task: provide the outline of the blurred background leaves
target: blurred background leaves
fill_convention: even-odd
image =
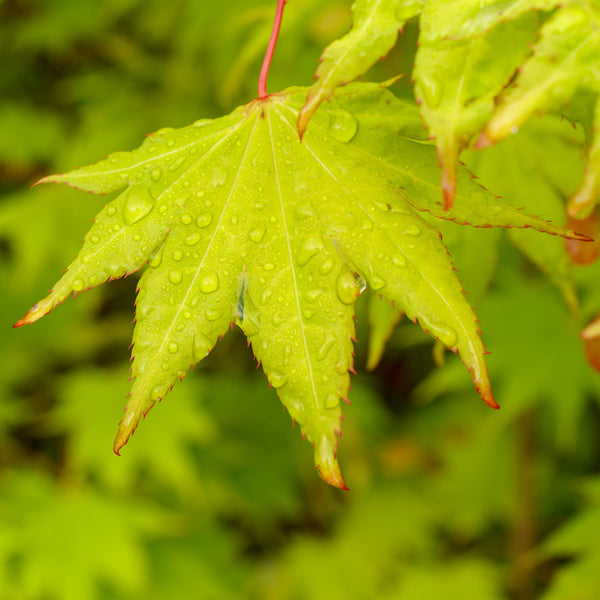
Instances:
[[[274,1],[120,0],[2,0],[0,12],[0,320],[0,600],[167,600],[207,599],[316,600],[323,598],[421,600],[457,597],[481,600],[590,599],[599,596],[600,466],[600,379],[587,365],[578,333],[600,307],[599,265],[573,268],[560,241],[449,226],[443,233],[482,322],[493,383],[503,410],[493,413],[480,403],[456,356],[445,357],[416,326],[403,320],[390,338],[378,368],[366,374],[368,321],[378,321],[364,296],[358,301],[357,375],[353,381],[339,452],[352,491],[344,494],[323,484],[315,474],[309,452],[255,363],[238,329],[229,333],[205,361],[156,408],[118,458],[111,453],[112,440],[125,400],[136,275],[78,296],[34,326],[14,331],[9,328],[46,290],[74,255],[91,220],[105,200],[56,186],[28,188],[41,176],[96,161],[109,152],[136,147],[146,133],[220,115],[254,98],[257,75],[271,28]],[[550,117],[530,126],[523,136],[468,161],[489,188],[538,213],[557,218],[582,165],[581,136]],[[269,85],[271,90],[310,84],[322,47],[349,29],[350,1],[295,0],[289,3]],[[417,26],[410,22],[393,53],[368,76],[382,80],[411,69]],[[390,315],[384,315],[371,352],[379,355]],[[394,87],[400,95],[411,96],[409,76]],[[552,162],[539,158],[550,150]]]

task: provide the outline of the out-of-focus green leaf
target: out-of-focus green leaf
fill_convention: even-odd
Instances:
[[[600,568],[600,551],[596,542],[600,533],[600,485],[598,479],[587,482],[587,486],[589,494],[589,506],[583,508],[581,512],[574,516],[542,543],[537,552],[538,557],[560,559],[570,558],[571,560],[555,574],[547,590],[542,596],[542,600],[562,600],[567,598],[575,600],[594,600],[600,593],[600,579],[598,575]]]
[[[374,369],[378,364],[383,354],[386,342],[392,334],[402,317],[402,314],[397,308],[390,304],[385,302],[379,302],[374,298],[370,298],[368,304],[369,336],[369,347],[366,367],[369,371]]]
[[[191,451],[194,446],[202,446],[213,442],[217,434],[214,422],[205,413],[200,402],[198,386],[177,386],[170,397],[169,405],[160,407],[161,419],[151,419],[143,433],[139,431],[135,444],[120,459],[111,452],[111,442],[115,421],[127,392],[126,373],[122,370],[95,369],[79,371],[63,379],[59,392],[59,405],[51,414],[48,422],[49,432],[66,434],[67,466],[77,476],[91,476],[110,489],[134,490],[142,475],[167,485],[188,501],[201,494],[202,486]]]
[[[465,598],[481,600],[503,600],[507,598],[503,590],[503,583],[501,574],[495,564],[480,559],[467,557],[457,560],[451,560],[446,564],[428,564],[401,569],[398,581],[393,590],[380,596],[381,600],[439,600],[443,598]]]
[[[566,224],[565,200],[576,188],[583,172],[583,163],[580,150],[582,143],[582,133],[560,119],[548,116],[542,119],[534,119],[527,124],[518,135],[508,139],[495,147],[476,152],[470,152],[465,157],[467,163],[480,178],[482,184],[500,194],[505,200],[534,214],[541,214],[558,224]],[[574,308],[577,302],[571,271],[571,260],[567,252],[564,240],[549,236],[537,236],[531,231],[511,229],[509,233],[510,238],[523,253],[547,274],[563,295],[568,305]]]
[[[99,600],[99,584],[104,583],[121,592],[134,595],[142,590],[149,575],[148,557],[143,545],[144,540],[159,533],[165,534],[170,526],[160,512],[144,503],[119,500],[89,490],[67,485],[59,486],[47,476],[30,471],[3,473],[1,482],[0,509],[2,516],[2,537],[4,543],[0,543],[0,572],[7,578],[0,583],[0,590],[14,590],[15,597],[28,599],[47,597],[56,600]],[[10,564],[20,564],[18,569],[6,569]]]

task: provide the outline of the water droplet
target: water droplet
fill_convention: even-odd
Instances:
[[[204,293],[211,293],[216,291],[219,287],[219,281],[217,273],[209,271],[201,275],[199,284],[200,290]]]
[[[435,329],[436,336],[449,348],[453,348],[457,346],[458,340],[458,335],[456,331],[452,326],[439,324]]]
[[[273,314],[272,318],[272,322],[273,326],[277,327],[277,328],[281,326],[285,320],[283,315],[279,312],[277,312]]]
[[[206,227],[211,223],[212,219],[212,214],[210,213],[201,213],[196,219],[195,223],[197,227],[202,228]]]
[[[307,237],[297,256],[297,264],[301,267],[307,264],[310,259],[324,249],[324,244],[320,235],[318,234]]]
[[[182,217],[180,219],[182,224],[186,225],[191,223],[192,219],[192,218],[189,214],[185,213],[184,214],[180,216]]]
[[[163,250],[163,246],[156,251],[156,252],[151,258],[149,262],[149,266],[153,268],[156,268],[161,264],[162,260]]]
[[[185,156],[179,156],[181,157],[175,159],[168,168],[169,172],[173,172],[175,171],[181,167],[185,161]]]
[[[107,215],[110,216],[114,216],[116,212],[116,208],[114,205],[110,205],[107,209]]]
[[[288,376],[278,370],[274,369],[269,374],[269,381],[272,387],[277,389],[281,387],[286,384],[288,380]]]
[[[317,352],[317,359],[321,361],[325,359],[327,355],[332,348],[335,343],[335,338],[331,336],[328,336],[319,348]]]
[[[168,208],[166,204],[162,204],[164,205],[160,205],[158,209],[158,212],[163,215],[167,213],[168,212]]]
[[[304,295],[305,299],[309,302],[314,302],[322,295],[323,291],[324,290],[318,289],[312,289],[314,290],[309,290],[304,293]]]
[[[162,169],[159,165],[158,167],[153,168],[150,173],[150,177],[154,182],[158,182],[160,180],[162,173]]]
[[[206,319],[210,321],[216,321],[221,315],[221,311],[218,309],[207,309],[205,313]]]
[[[179,284],[182,280],[182,271],[178,270],[173,270],[169,272],[168,277],[170,282],[174,284]]]
[[[332,257],[327,257],[323,262],[320,267],[319,270],[322,275],[326,275],[331,272],[335,265],[335,262]]]
[[[265,263],[263,266],[264,270],[269,271],[273,270],[274,268],[274,264],[270,263]]]
[[[76,292],[83,290],[84,286],[85,285],[83,280],[79,279],[75,279],[72,283],[72,289]]]
[[[370,284],[372,289],[376,291],[382,288],[386,285],[386,281],[380,277],[374,274],[369,278]]]
[[[192,353],[194,361],[198,362],[207,356],[212,346],[209,339],[201,333],[196,332],[194,336],[193,342]]]
[[[273,292],[273,288],[267,288],[263,293],[260,300],[260,304],[264,305],[269,301],[272,296]]]
[[[359,294],[362,294],[367,288],[367,284],[359,274],[355,273],[354,277],[357,283],[358,287]]]
[[[393,255],[392,260],[393,264],[400,268],[402,268],[406,267],[407,262],[405,257],[402,255]]]
[[[93,234],[90,238],[91,242],[95,244],[99,242],[99,240],[98,236],[94,235]]]
[[[261,223],[247,233],[250,240],[256,243],[260,243],[264,237],[266,229],[264,224]]]
[[[131,225],[139,221],[150,213],[154,206],[155,201],[152,197],[147,189],[141,186],[130,186],[124,193],[125,199],[123,210],[123,217],[124,221],[127,225]]]
[[[297,220],[304,220],[313,216],[314,212],[312,206],[308,205],[297,205],[294,209],[294,215]]]
[[[359,286],[353,274],[345,268],[338,277],[336,284],[336,289],[338,297],[343,304],[352,304],[359,295]]]
[[[172,255],[173,260],[178,261],[179,261],[182,259],[183,255],[183,253],[179,250],[175,250]]]
[[[350,142],[357,133],[358,123],[355,117],[346,111],[342,110],[330,110],[328,113],[330,117],[329,132],[332,137],[341,142],[345,143]]]
[[[192,246],[198,243],[201,238],[200,234],[196,233],[194,233],[189,235],[184,238],[184,243],[189,246]]]
[[[178,348],[178,347],[177,343],[173,342],[169,342],[168,347],[167,346],[169,353],[174,354],[177,352]]]
[[[410,225],[404,229],[403,234],[406,235],[414,237],[421,235],[422,231],[417,225],[412,224]]]
[[[150,397],[151,401],[156,402],[156,401],[161,399],[162,395],[162,391],[160,386],[156,386],[151,392]]]
[[[332,393],[328,394],[325,400],[325,407],[328,409],[334,409],[338,407],[340,402],[340,399],[338,394],[337,394]]]
[[[227,178],[227,172],[224,168],[220,167],[214,167],[211,172],[211,183],[215,186],[220,186],[224,184]]]

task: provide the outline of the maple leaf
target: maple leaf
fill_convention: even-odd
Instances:
[[[307,88],[294,88],[253,101],[216,121],[202,121],[179,130],[164,129],[152,135],[136,151],[115,153],[96,165],[44,178],[42,182],[62,182],[97,194],[126,189],[100,212],[85,240],[80,253],[48,296],[33,307],[16,325],[34,322],[70,295],[148,266],[139,283],[132,364],[133,386],[113,449],[118,453],[143,416],[236,322],[245,333],[272,386],[315,450],[315,463],[324,481],[345,488],[336,455],[341,416],[340,399],[346,398],[352,366],[353,304],[366,285],[462,357],[483,400],[495,408],[475,315],[466,301],[445,247],[431,222],[438,211],[445,217],[477,224],[528,227],[559,233],[565,231],[503,205],[464,174],[464,190],[472,192],[473,202],[461,195],[452,211],[438,210],[435,180],[439,177],[433,148],[424,138],[417,111],[377,84],[352,84],[315,115],[301,142],[294,128]]]
[[[353,29],[344,37],[333,42],[324,52],[312,87],[298,119],[298,129],[301,135],[311,116],[323,100],[331,96],[336,86],[344,85],[362,75],[394,46],[398,33],[409,18],[419,14],[420,34],[413,75],[416,96],[431,137],[435,138],[442,170],[441,185],[446,208],[453,204],[456,191],[456,167],[460,154],[478,134],[476,146],[482,148],[516,132],[535,112],[554,110],[563,107],[579,89],[589,91],[596,95],[600,89],[600,77],[597,58],[600,52],[600,12],[596,2],[586,1],[563,4],[555,0],[514,0],[500,3],[495,0],[446,0],[439,2],[412,0],[385,2],[378,0],[355,0]],[[569,211],[572,216],[584,217],[590,214],[600,193],[600,144],[598,132],[600,117],[600,100],[597,104],[585,177],[570,202]],[[551,17],[541,26],[537,13],[552,11]],[[531,54],[530,46],[537,34],[539,38]],[[510,79],[518,70],[519,74],[514,83]]]
[[[417,53],[413,75],[415,82],[415,96],[421,107],[421,114],[428,125],[431,137],[436,139],[439,160],[442,167],[442,189],[447,209],[453,204],[456,192],[456,167],[460,153],[467,147],[474,135],[480,131],[492,115],[495,106],[494,99],[504,88],[517,68],[530,52],[528,45],[537,31],[538,20],[536,14],[528,14],[519,20],[503,23],[482,35],[471,39],[444,38],[444,30],[452,20],[448,8],[453,8],[454,2],[441,5],[437,3],[426,5],[420,20],[419,49]],[[504,60],[497,60],[500,53]]]
[[[317,81],[310,89],[303,105],[299,112],[297,126],[301,137],[304,133],[309,121],[321,103],[331,97],[337,87],[351,82],[368,70],[374,63],[386,55],[396,42],[399,30],[403,27],[406,21],[420,12],[422,0],[358,0],[352,5],[353,17],[353,26],[351,31],[343,37],[331,43],[322,54],[315,77]]]

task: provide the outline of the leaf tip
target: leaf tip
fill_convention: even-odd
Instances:
[[[37,303],[20,319],[13,325],[14,329],[20,327],[26,324],[32,324],[50,312],[55,307],[56,303],[52,295],[47,298]]]
[[[490,387],[489,382],[485,382],[482,384],[476,382],[476,387],[477,391],[481,398],[487,405],[493,409],[500,409],[500,405],[496,401],[494,397]]]
[[[482,131],[476,141],[474,145],[474,149],[483,149],[494,145],[494,141],[491,139],[486,131]]]
[[[319,444],[315,446],[315,464],[321,478],[327,483],[332,486],[347,491],[350,490],[346,485],[340,469],[335,450],[334,445],[329,439],[323,438]]]

